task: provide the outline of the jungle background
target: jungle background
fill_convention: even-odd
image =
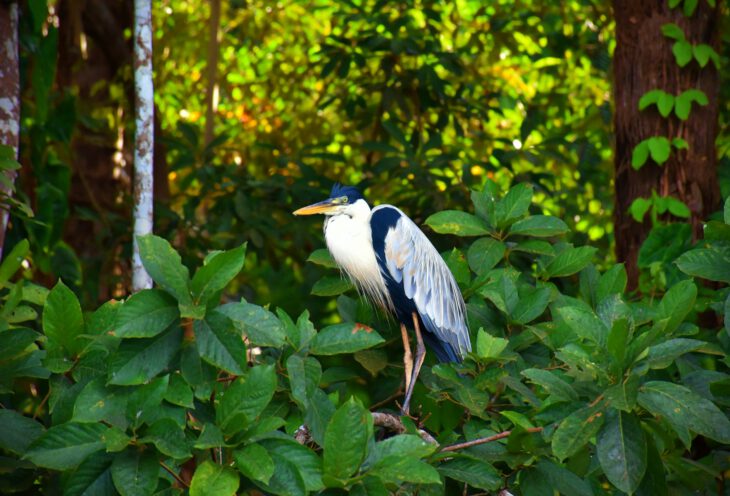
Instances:
[[[0,4],[4,16],[13,3],[18,7],[20,128],[17,159],[3,148],[2,166],[15,191],[4,199],[10,215],[2,249],[9,262],[0,272],[4,287],[1,417],[27,434],[27,443],[1,433],[3,492],[87,494],[239,493],[476,494],[504,489],[516,494],[730,494],[727,476],[730,438],[727,309],[729,218],[723,200],[730,195],[730,12],[725,2],[710,0],[433,1],[429,0],[153,1],[155,236],[145,245],[148,271],[164,254],[184,275],[203,265],[225,272],[225,285],[205,297],[206,317],[186,315],[181,294],[162,271],[152,275],[164,294],[132,302],[152,315],[141,332],[121,316],[130,296],[134,141],[133,1],[27,0]],[[406,434],[391,437],[363,411],[394,408],[400,391],[400,342],[392,323],[373,313],[334,269],[324,251],[320,220],[293,218],[292,210],[325,198],[334,181],[359,186],[373,204],[392,203],[407,213],[442,251],[465,294],[476,355],[461,366],[434,366],[415,395],[423,410]],[[80,407],[111,397],[130,405],[157,387],[164,412],[120,420],[109,407],[86,417]],[[508,431],[514,435],[453,457],[415,444],[418,426],[428,429],[445,445]],[[249,394],[238,377],[272,386],[269,399],[229,418],[225,398]],[[353,320],[372,325],[383,340],[325,341]],[[369,428],[353,446],[340,446],[326,436],[352,432],[345,419],[362,417]],[[605,459],[611,435],[642,442]],[[696,405],[675,419],[663,399],[684,397]],[[84,349],[63,339],[55,349],[53,334],[96,335]],[[219,337],[235,327],[262,355]],[[162,364],[153,370],[123,358],[142,351]],[[289,443],[302,423],[313,436],[295,448]],[[196,346],[197,377],[185,370],[189,346]],[[387,471],[397,456],[412,479]],[[205,332],[217,335],[216,350],[202,350]],[[53,443],[77,452],[67,464]],[[181,434],[173,440],[162,434],[172,421]],[[120,380],[126,363],[144,369]],[[168,321],[169,297],[181,305]],[[120,433],[112,442],[96,426]],[[294,383],[292,370],[300,371],[307,383]],[[231,418],[250,427],[244,432],[231,426]],[[588,336],[586,329],[600,328],[607,336]],[[127,333],[102,340],[109,328]],[[147,475],[124,479],[135,467]],[[271,431],[250,432],[255,422]],[[78,317],[80,328],[62,324]]]

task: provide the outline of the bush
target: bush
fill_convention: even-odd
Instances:
[[[688,277],[675,283],[659,298],[627,294],[625,269],[617,264],[600,273],[592,263],[596,250],[562,241],[569,228],[559,218],[531,213],[532,189],[520,184],[501,197],[493,186],[472,194],[475,214],[445,210],[425,221],[435,232],[475,238],[468,248],[444,254],[467,300],[475,351],[462,363],[425,366],[412,403],[417,419],[389,417],[402,393],[401,343],[398,332],[354,298],[341,294],[336,301],[344,321],[317,330],[306,311],[297,318],[241,300],[219,304],[225,287],[243,268],[245,247],[211,253],[192,277],[173,248],[163,238],[140,237],[142,261],[158,286],[84,314],[74,293],[61,280],[49,291],[24,281],[9,282],[27,251],[27,244],[19,244],[0,266],[0,283],[7,289],[1,314],[0,369],[2,396],[0,447],[5,452],[2,490],[61,489],[66,494],[173,494],[188,488],[191,495],[222,495],[256,489],[278,495],[350,492],[357,495],[474,493],[505,488],[514,494],[600,494],[608,491],[656,495],[710,492],[723,469],[730,436],[727,328],[708,327],[708,307],[724,313],[727,290],[699,287]],[[705,255],[730,239],[722,238],[680,256],[679,269],[705,278],[728,260]],[[349,290],[327,278],[316,289],[333,296]],[[310,259],[324,266],[332,265],[325,253],[317,252]],[[374,325],[378,330],[352,323],[357,319]]]

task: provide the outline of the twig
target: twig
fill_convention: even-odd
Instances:
[[[38,416],[39,415],[41,410],[49,399],[51,391],[49,387],[48,391],[40,403],[35,410],[34,414],[32,418],[35,420]]]
[[[399,397],[403,394],[403,390],[399,387],[397,391],[395,393],[388,397],[370,406],[370,410],[376,409],[384,405],[389,403],[393,400],[398,398]]]
[[[187,483],[176,473],[162,461],[159,461],[160,466],[161,466],[180,484],[187,488],[191,486]]]
[[[509,430],[491,436],[461,443],[450,445],[443,448],[440,451],[444,452],[453,451],[491,442],[508,437],[513,432]],[[543,427],[525,428],[526,432],[534,433],[543,431]]]
[[[405,433],[406,429],[402,422],[400,417],[394,414],[378,412],[372,412],[373,420],[376,426],[384,427],[399,434]],[[418,429],[419,436],[427,443],[437,445],[439,444],[433,436],[423,429]]]

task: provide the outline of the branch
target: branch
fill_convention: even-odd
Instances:
[[[461,443],[450,445],[443,448],[440,451],[444,452],[453,451],[491,442],[511,436],[512,431],[508,430],[491,436]],[[543,427],[526,428],[525,431],[531,433],[542,432]]]

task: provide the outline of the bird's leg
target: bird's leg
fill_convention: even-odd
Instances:
[[[413,361],[412,356],[407,329],[404,324],[400,324],[403,342],[404,350],[404,359],[403,357],[405,372],[405,384],[406,390],[410,383],[413,366]]]
[[[425,358],[426,351],[419,325],[417,313],[412,314],[417,343],[416,348],[415,361],[413,365],[412,373],[410,375],[410,380],[407,379],[407,388],[403,406],[400,413],[408,416],[411,397],[421,368]]]

